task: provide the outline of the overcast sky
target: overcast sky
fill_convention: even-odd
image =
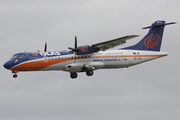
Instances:
[[[116,49],[132,45],[142,39],[149,30],[140,29],[150,25],[157,20],[164,20],[167,22],[175,22],[179,23],[180,19],[180,0],[0,0],[0,45],[1,57],[0,61],[1,65],[0,69],[1,73],[0,80],[0,120],[171,120],[180,120],[180,82],[179,75],[180,67],[179,62],[180,58],[179,54],[180,50],[180,28],[178,24],[165,27],[161,51],[168,52],[168,56],[135,66],[129,68],[105,70],[97,70],[92,77],[88,77],[83,73],[78,74],[77,80],[72,80],[68,73],[60,71],[42,72],[20,72],[17,79],[13,79],[11,71],[4,69],[3,64],[12,57],[13,54],[26,51],[30,52],[39,50],[43,51],[45,42],[48,42],[48,51],[59,50],[63,50],[74,46],[74,36],[77,35],[78,39],[78,45],[89,45],[128,35],[141,35],[139,37],[132,39],[122,46],[115,47]]]

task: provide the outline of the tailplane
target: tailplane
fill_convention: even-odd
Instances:
[[[134,45],[129,47],[123,48],[122,49],[138,50],[143,50],[156,51],[160,51],[162,40],[164,29],[165,25],[176,24],[175,22],[167,23],[164,22],[166,21],[155,21],[155,23],[154,23],[150,26],[149,26],[142,29],[146,29],[150,28],[150,29],[147,35],[138,43]]]

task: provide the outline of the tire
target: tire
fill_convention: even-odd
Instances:
[[[70,73],[70,77],[73,79],[77,78],[77,76],[78,76],[76,72],[74,73]]]
[[[14,73],[13,78],[17,78],[17,74],[15,74]]]
[[[93,70],[87,70],[86,73],[87,76],[92,76],[93,74]]]

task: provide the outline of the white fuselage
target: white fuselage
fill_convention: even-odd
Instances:
[[[44,64],[49,63],[47,62],[52,62],[56,61],[60,59],[65,60],[64,62],[60,62],[46,67],[40,70],[43,70],[41,71],[52,70],[60,70],[70,72],[81,72],[82,67],[85,66],[90,68],[94,70],[101,69],[120,68],[128,67],[145,62],[151,60],[165,56],[167,56],[167,52],[162,52],[146,51],[128,50],[111,50],[107,51],[100,51],[95,53],[80,55],[71,54],[67,55],[51,57],[47,57],[43,58],[44,60]],[[75,58],[76,56],[76,59],[72,59]],[[67,66],[72,66],[70,67]]]

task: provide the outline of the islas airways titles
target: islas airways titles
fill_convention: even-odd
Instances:
[[[4,67],[12,72],[14,78],[17,78],[17,73],[25,71],[40,71],[61,70],[67,72],[69,72],[72,79],[77,78],[79,72],[85,72],[87,76],[92,76],[95,70],[102,69],[106,69],[121,68],[133,66],[138,64],[162,57],[167,56],[168,52],[160,52],[161,45],[162,41],[163,33],[165,25],[175,24],[175,22],[165,23],[165,21],[158,20],[154,22],[151,26],[145,27],[142,29],[149,29],[149,31],[145,37],[136,44],[131,46],[115,50],[111,50],[105,51],[108,49],[124,44],[128,40],[139,36],[137,35],[130,35],[115,39],[90,45],[77,46],[77,39],[75,36],[75,44],[74,48],[71,47],[67,48],[71,50],[67,51],[59,51],[47,52],[47,44],[45,44],[44,51],[40,52],[23,52],[14,54],[13,57],[4,64]]]

